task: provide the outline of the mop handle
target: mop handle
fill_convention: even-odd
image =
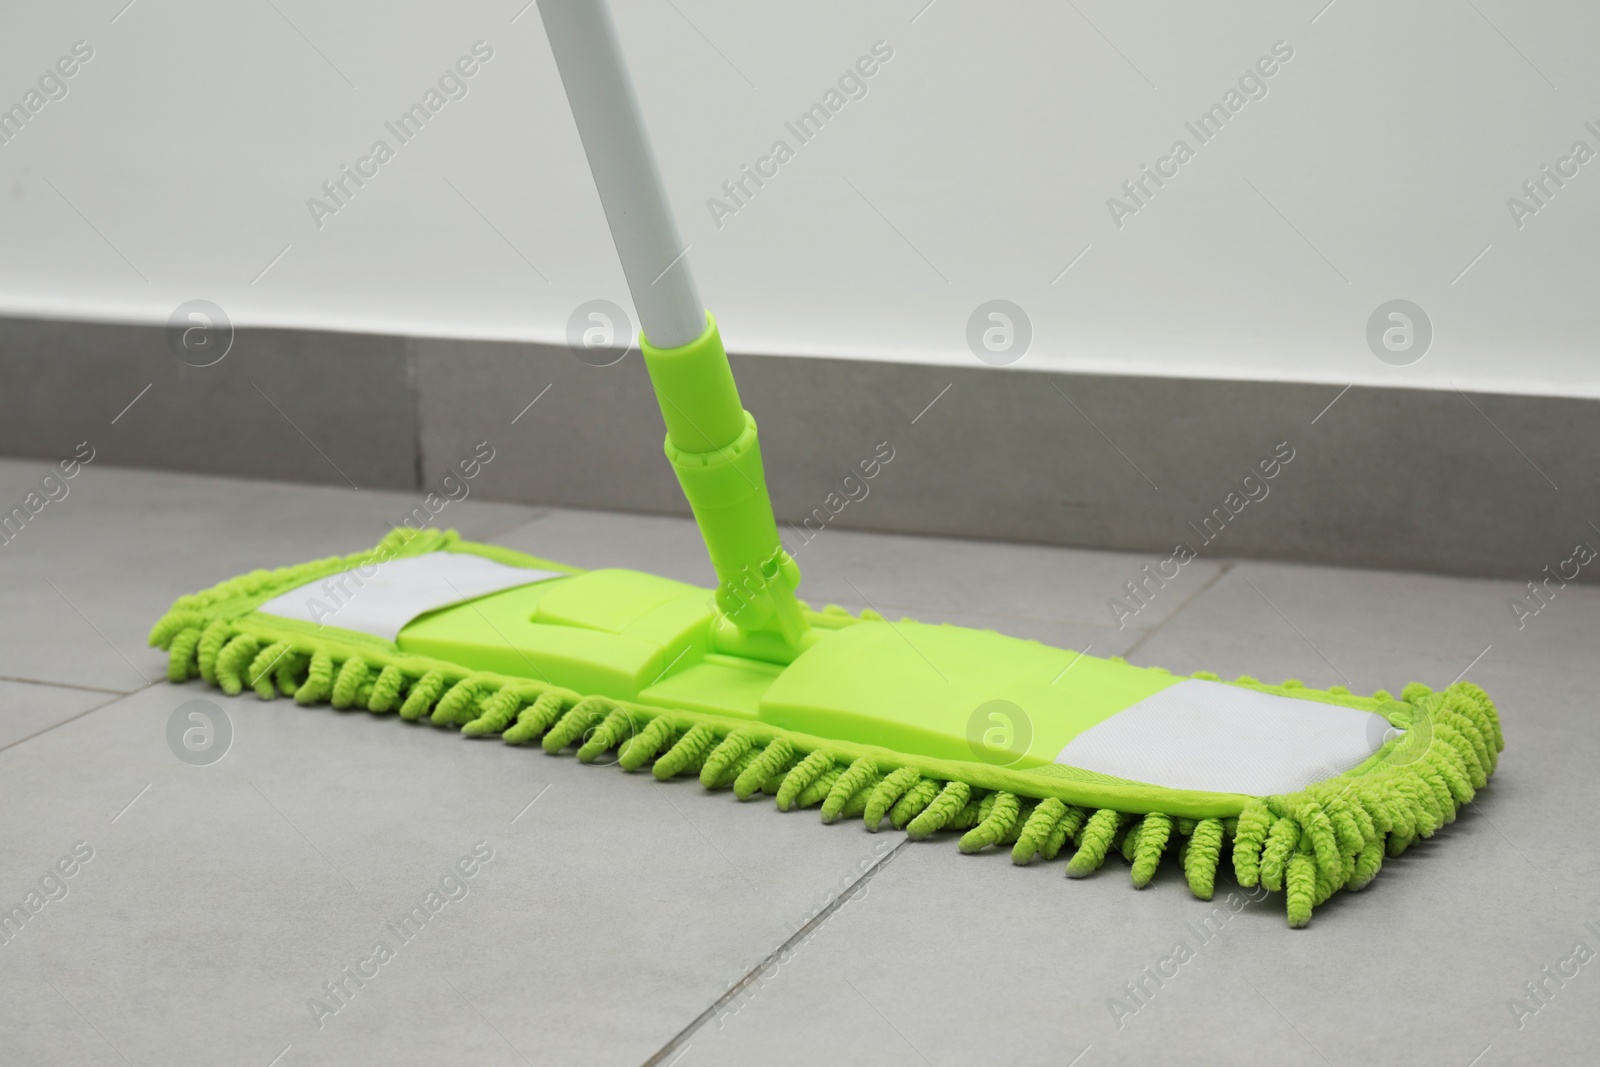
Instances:
[[[539,0],[538,5],[645,337],[657,348],[675,349],[693,342],[706,331],[706,318],[671,210],[610,12],[604,0]]]
[[[540,11],[641,324],[641,350],[667,429],[666,453],[692,509],[719,580],[712,643],[717,651],[780,663],[790,662],[814,639],[794,591],[800,579],[799,569],[782,547],[765,481],[756,424],[742,406],[716,323],[700,304],[608,8],[604,0],[539,0]]]

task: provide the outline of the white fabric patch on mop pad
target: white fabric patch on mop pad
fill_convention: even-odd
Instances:
[[[1168,788],[1263,796],[1293,792],[1356,767],[1380,748],[1391,725],[1380,715],[1348,707],[1290,698],[1212,681],[1184,680],[1136,703],[1071,739],[1054,762]]]
[[[324,624],[395,640],[403,627],[422,614],[488,594],[562,576],[566,573],[510,566],[478,555],[440,551],[366,566],[365,576],[360,568],[333,574],[279,595],[256,609],[260,612],[320,625]]]

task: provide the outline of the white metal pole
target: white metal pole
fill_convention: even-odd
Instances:
[[[606,0],[538,0],[538,5],[645,337],[657,348],[674,349],[698,339],[708,324],[666,196],[665,190]]]

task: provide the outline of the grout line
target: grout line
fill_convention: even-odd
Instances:
[[[0,682],[11,682],[19,684],[34,685],[119,695],[124,696],[139,692],[139,688],[126,690],[95,686],[90,686],[21,677],[0,675]]]
[[[1236,564],[1232,561],[1218,561],[1219,570],[1197,590],[1179,604],[1167,618],[1149,629],[1131,646],[1120,654],[1126,658],[1133,654],[1205,593],[1222,579]]]
[[[463,530],[463,535],[479,541],[490,542],[543,519],[552,514],[555,509],[544,507],[504,502],[507,506],[529,508],[531,515],[508,516],[502,521],[473,529],[469,534]]]
[[[411,425],[413,437],[412,492],[426,492],[426,455],[422,411],[422,390],[416,338],[407,336],[402,347],[402,361],[405,380],[410,401]]]
[[[0,752],[19,745],[104,708],[116,703],[128,694],[118,694],[106,701],[71,716],[24,737],[0,746]],[[162,682],[155,682],[151,687],[162,684]],[[110,692],[102,690],[92,690],[98,692]]]
[[[749,971],[710,1006],[643,1063],[642,1067],[659,1067],[669,1062],[668,1058],[714,1017],[723,1006],[734,999],[793,947],[807,938],[884,868],[912,842],[908,836],[869,868],[845,890],[809,921]]]

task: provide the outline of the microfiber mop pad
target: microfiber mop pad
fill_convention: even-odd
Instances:
[[[688,774],[744,800],[770,794],[781,809],[820,807],[823,822],[859,817],[875,832],[886,822],[918,839],[957,830],[964,853],[1007,845],[1019,865],[1071,850],[1066,873],[1081,878],[1120,852],[1140,888],[1172,852],[1196,897],[1211,898],[1219,864],[1230,858],[1238,883],[1285,892],[1290,925],[1301,926],[1333,891],[1366,887],[1384,860],[1447,824],[1485,783],[1504,744],[1494,706],[1478,686],[1459,682],[1437,692],[1413,683],[1397,697],[1200,675],[1186,678],[987,632],[800,607],[815,644],[786,665],[717,652],[714,635],[720,615],[716,592],[629,570],[582,571],[442,532],[400,528],[369,552],[245,575],[178,601],[151,633],[151,643],[169,651],[169,680],[201,678],[226,690],[362,709],[527,744],[668,779]]]

